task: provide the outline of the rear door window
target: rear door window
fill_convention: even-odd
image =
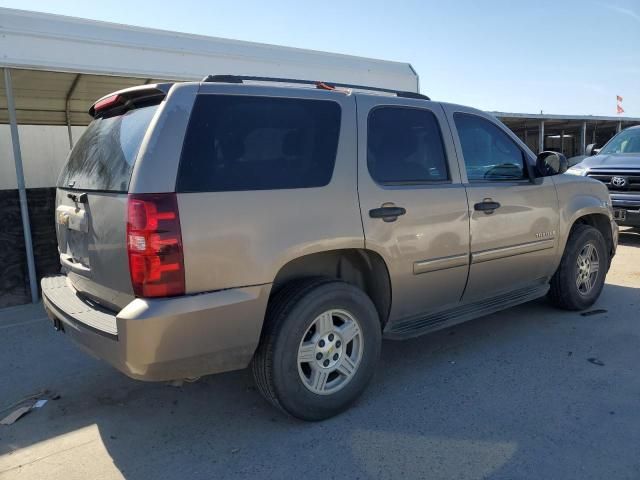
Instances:
[[[200,95],[194,105],[188,130],[183,147],[177,183],[177,192],[206,192],[305,188],[325,186],[330,182],[334,167],[339,135],[341,111],[338,103],[330,101],[248,96],[214,95]]]
[[[159,105],[154,105],[127,111],[120,115],[100,117],[92,121],[84,133],[73,148],[58,180],[58,187],[88,190],[127,192],[135,161],[144,136]]]
[[[430,110],[404,107],[378,107],[370,113],[368,121],[367,150],[367,165],[372,178],[378,183],[384,185],[407,185],[449,181],[446,156],[438,121]]]

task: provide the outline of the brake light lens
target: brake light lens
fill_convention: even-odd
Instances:
[[[97,112],[111,108],[117,104],[121,103],[121,97],[118,95],[113,95],[99,101],[94,105],[93,110]]]
[[[127,237],[127,245],[130,273],[134,292],[137,297],[165,297],[185,294],[184,263],[178,207],[175,193],[163,193],[161,194],[130,194],[128,200]]]

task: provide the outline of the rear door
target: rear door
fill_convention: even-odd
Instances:
[[[460,299],[467,279],[469,250],[469,223],[465,190],[461,183],[454,148],[443,111],[439,104],[421,100],[386,97],[357,96],[359,134],[358,143],[358,187],[366,247],[379,253],[387,264],[391,278],[393,301],[390,321],[414,316],[445,305],[456,304]]]
[[[532,158],[515,136],[495,119],[481,112],[463,107],[447,105],[446,109],[450,124],[454,127],[454,139],[460,158],[469,204],[471,239],[471,263],[468,282],[463,300],[479,300],[530,285],[544,284],[553,273],[558,245],[558,226],[559,222],[558,201],[554,183],[550,177],[531,179],[531,169],[526,165]]]
[[[312,89],[203,83],[194,104],[182,151],[176,187],[178,198],[184,254],[186,292],[192,293],[272,283],[283,266],[305,255],[343,248],[363,248],[363,239],[356,187],[356,126],[354,97],[343,93]]]
[[[56,228],[61,262],[75,288],[99,303],[111,308],[123,308],[133,297],[128,262],[126,243],[127,193],[135,162],[146,132],[159,107],[157,103],[123,111],[118,109],[114,114],[106,113],[93,121],[73,148],[59,178],[56,199]]]

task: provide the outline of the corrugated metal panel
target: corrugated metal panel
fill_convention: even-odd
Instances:
[[[89,108],[95,100],[113,91],[145,83],[158,83],[166,80],[97,75],[90,75],[58,72],[16,69],[11,69],[13,81],[13,87],[18,124],[26,125],[66,125],[66,103],[67,97],[71,91],[69,104],[71,125],[87,125],[91,119],[87,112]],[[4,79],[0,76],[0,123],[8,123],[7,104],[4,88]],[[79,77],[74,87],[75,78]]]
[[[566,121],[586,121],[591,122],[600,121],[619,122],[617,121],[628,122],[640,122],[640,118],[636,117],[612,116],[575,115],[551,114],[537,114],[500,112],[492,111],[491,114],[499,118],[521,119],[557,121],[563,122]]]

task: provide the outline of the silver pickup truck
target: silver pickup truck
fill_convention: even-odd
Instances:
[[[587,157],[578,164],[570,168],[567,173],[596,179],[603,182],[609,190],[615,219],[618,224],[623,226],[640,227],[640,126],[634,126],[626,129],[617,134],[596,153],[594,144],[587,146]]]
[[[97,101],[89,111],[94,119],[71,152],[58,180],[56,220],[62,275],[42,279],[43,302],[55,326],[82,347],[135,379],[158,381],[195,377],[252,366],[259,391],[273,404],[289,414],[307,420],[324,419],[347,408],[364,389],[376,369],[382,338],[403,339],[421,335],[547,295],[557,307],[577,310],[590,307],[599,297],[619,236],[606,186],[588,177],[563,175],[568,163],[560,153],[544,152],[536,157],[512,132],[490,115],[468,107],[437,102],[419,94],[323,83],[285,86],[275,78],[251,82],[236,76],[213,76],[201,82],[145,85],[116,92]]]

